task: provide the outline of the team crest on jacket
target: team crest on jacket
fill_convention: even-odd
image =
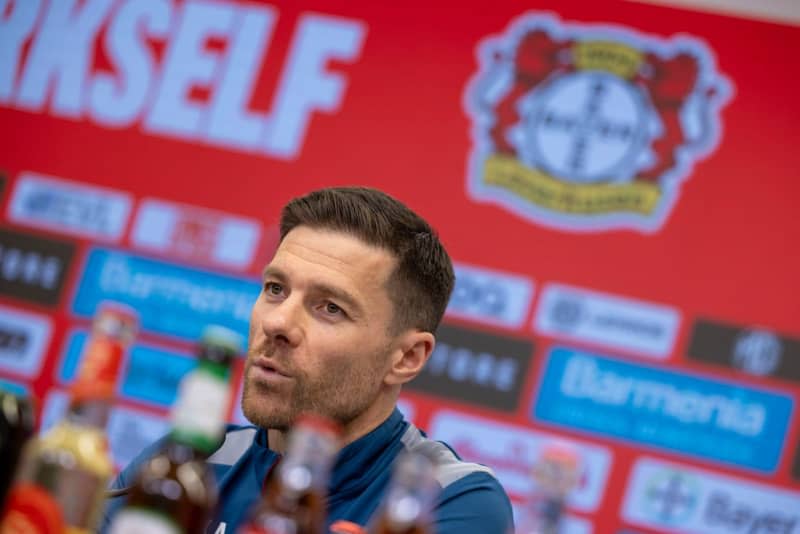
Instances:
[[[596,231],[624,228],[653,232],[661,227],[679,196],[681,183],[689,176],[694,163],[714,150],[721,136],[720,111],[731,95],[731,84],[717,70],[711,49],[698,38],[682,35],[664,39],[619,26],[566,24],[548,13],[520,16],[503,35],[488,37],[477,46],[480,69],[467,86],[464,105],[472,121],[473,147],[469,162],[469,193],[476,200],[493,202],[542,225],[574,231]]]

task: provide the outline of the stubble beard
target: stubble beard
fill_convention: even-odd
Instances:
[[[376,402],[381,390],[384,364],[388,357],[388,348],[373,354],[365,360],[374,364],[366,365],[354,358],[345,357],[325,359],[317,377],[312,377],[289,364],[289,357],[266,341],[259,346],[249,349],[245,367],[243,391],[241,405],[243,413],[248,420],[260,428],[288,431],[302,413],[312,413],[332,419],[344,428]],[[291,382],[278,387],[251,379],[250,375],[254,357],[268,355],[293,377]]]

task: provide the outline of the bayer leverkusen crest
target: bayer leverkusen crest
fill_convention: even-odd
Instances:
[[[473,124],[473,149],[469,163],[469,190],[474,199],[495,202],[539,224],[576,231],[595,231],[626,228],[649,232],[658,230],[665,221],[695,161],[711,152],[720,138],[719,110],[732,93],[729,82],[717,71],[710,48],[698,39],[683,35],[663,39],[618,26],[566,24],[551,15],[534,14],[521,17],[502,35],[485,39],[478,47],[480,70],[469,83],[464,102]]]

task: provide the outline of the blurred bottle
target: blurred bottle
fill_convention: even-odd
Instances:
[[[177,401],[173,409],[171,433],[162,451],[144,464],[135,479],[125,506],[114,518],[110,528],[110,534],[171,534],[203,532],[212,514],[217,501],[216,485],[211,468],[204,462],[208,455],[218,448],[224,436],[227,409],[229,404],[231,365],[242,349],[242,339],[238,334],[220,326],[209,326],[205,330],[198,347],[198,366],[182,380]]]
[[[532,493],[521,512],[518,526],[515,530],[516,534],[559,534],[567,497],[577,484],[580,470],[580,457],[576,449],[567,443],[559,442],[553,442],[543,447],[540,457],[534,466],[531,474],[535,484]]]
[[[299,418],[289,435],[286,453],[267,481],[262,500],[255,506],[249,521],[240,529],[239,534],[322,534],[326,520],[326,507],[325,502],[331,467],[339,446],[339,429],[333,422],[315,416],[306,415]]]
[[[51,533],[82,534],[94,531],[102,510],[105,488],[113,471],[105,430],[124,354],[134,340],[138,323],[138,315],[128,307],[104,302],[100,307],[94,320],[77,378],[70,388],[71,400],[67,413],[61,421],[43,435],[30,441],[24,452],[18,473],[8,499],[0,530],[4,534],[15,533]]]
[[[371,534],[433,534],[431,514],[440,488],[435,478],[435,466],[428,456],[419,452],[405,451],[396,459],[390,484],[375,524],[375,528],[371,530]]]
[[[2,510],[9,489],[13,481],[13,477],[19,462],[23,447],[33,434],[35,423],[34,408],[31,400],[0,389],[0,510]]]

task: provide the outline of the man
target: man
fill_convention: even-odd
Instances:
[[[263,481],[284,447],[286,435],[301,412],[314,412],[335,420],[343,430],[343,447],[336,460],[328,490],[328,525],[336,529],[352,524],[366,526],[379,506],[390,477],[392,463],[402,449],[423,449],[437,461],[436,477],[442,489],[434,514],[436,534],[505,534],[512,527],[509,499],[488,468],[460,461],[446,445],[427,439],[395,409],[401,386],[419,374],[434,348],[434,337],[455,281],[450,258],[430,226],[402,203],[377,190],[353,187],[324,189],[290,201],[283,209],[280,224],[280,243],[271,262],[264,268],[263,288],[252,310],[242,404],[243,413],[256,427],[230,427],[220,448],[209,459],[219,477],[220,509],[208,532],[234,534],[261,493]],[[130,466],[115,481],[115,487],[125,487],[136,473]],[[106,523],[120,503],[114,502],[106,512]]]

